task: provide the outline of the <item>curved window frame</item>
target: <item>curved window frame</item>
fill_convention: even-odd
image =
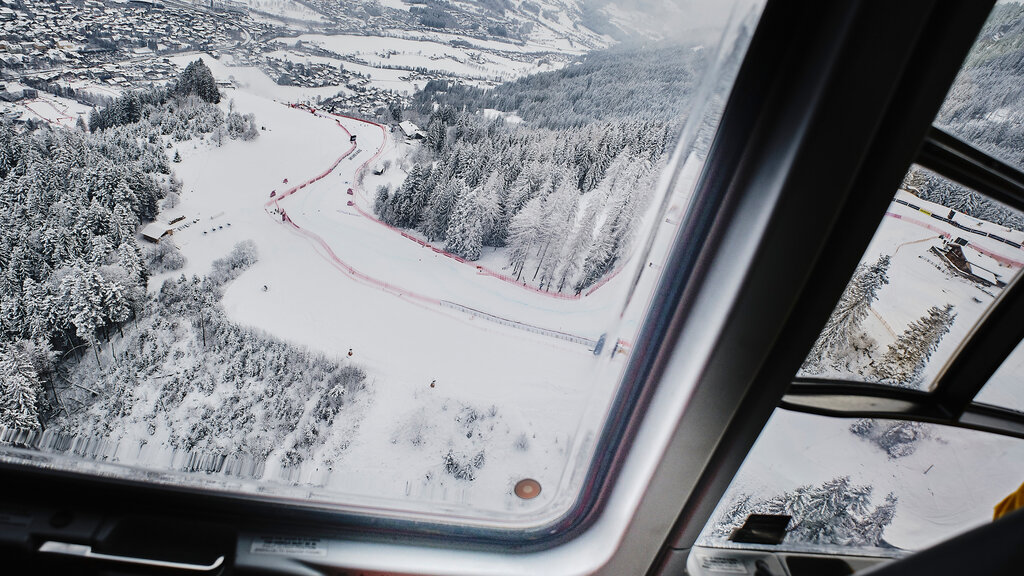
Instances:
[[[12,492],[22,488],[50,506],[88,506],[107,516],[133,514],[193,516],[229,525],[239,534],[232,559],[237,567],[300,573],[323,568],[426,574],[632,574],[671,569],[680,552],[689,548],[799,367],[871,236],[905,170],[911,161],[991,5],[966,1],[911,7],[771,0],[766,6],[732,91],[679,236],[627,370],[627,374],[576,506],[568,515],[545,527],[501,532],[453,523],[307,509],[293,503],[269,502],[36,470],[27,466],[5,465],[2,474]],[[323,555],[264,555],[253,552],[260,538],[276,534],[311,536],[323,542]],[[825,177],[835,180],[834,193],[822,196],[813,185]],[[893,38],[889,43],[873,42],[878,35]]]

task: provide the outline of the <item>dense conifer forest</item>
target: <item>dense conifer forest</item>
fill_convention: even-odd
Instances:
[[[661,45],[654,47],[621,47],[591,54],[564,69],[523,78],[488,91],[456,83],[433,81],[414,97],[414,114],[426,128],[424,150],[398,190],[378,189],[375,208],[383,222],[417,230],[452,253],[474,261],[487,249],[503,249],[507,274],[547,291],[579,294],[613,270],[627,254],[659,174],[687,116],[693,92],[706,63],[700,46]]]
[[[47,126],[18,128],[8,122],[0,123],[0,327],[0,397],[5,402],[0,412],[0,424],[34,428],[42,425],[40,415],[52,409],[43,396],[43,384],[51,384],[60,361],[70,350],[96,345],[129,320],[149,313],[146,294],[150,264],[174,261],[170,244],[144,252],[134,238],[139,224],[156,219],[161,204],[173,203],[180,185],[173,177],[167,151],[172,141],[183,141],[207,135],[250,139],[257,136],[252,117],[223,112],[213,104],[215,87],[210,70],[198,60],[170,87],[127,93],[91,114],[93,126],[68,129]]]

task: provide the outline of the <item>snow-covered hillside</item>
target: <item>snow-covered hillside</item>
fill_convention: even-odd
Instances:
[[[822,363],[806,370],[810,373],[829,378],[879,380],[884,378],[876,370],[887,348],[895,343],[910,325],[927,314],[930,308],[951,305],[955,318],[920,372],[912,386],[926,388],[984,313],[990,308],[1003,289],[964,277],[950,266],[941,253],[955,239],[967,242],[962,249],[965,256],[983,274],[989,274],[1003,284],[1010,282],[1024,266],[1024,251],[1003,240],[1018,244],[1024,239],[1024,233],[956,213],[951,221],[934,218],[932,214],[946,218],[950,212],[948,208],[922,200],[906,191],[899,191],[861,261],[867,265],[882,256],[889,256],[888,282],[878,288],[876,301],[870,305],[862,326],[866,340],[834,355],[837,361]]]

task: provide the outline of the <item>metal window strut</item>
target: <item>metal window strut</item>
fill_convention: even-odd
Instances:
[[[1018,279],[1009,286],[960,346],[930,390],[922,391],[860,382],[798,377],[794,379],[780,406],[791,410],[841,417],[870,417],[931,422],[1024,438],[1024,413],[974,402],[976,396],[1024,337],[1024,282]],[[921,146],[916,163],[944,177],[957,182],[1020,211],[1024,211],[1024,173],[1017,169],[933,126]]]

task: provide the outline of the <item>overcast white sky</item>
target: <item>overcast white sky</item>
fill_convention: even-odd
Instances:
[[[721,32],[737,4],[747,7],[763,3],[759,0],[612,0],[608,2],[601,0],[585,0],[598,6],[613,5],[621,11],[640,16],[630,24],[642,26],[669,38],[692,39],[694,31],[706,32],[711,31]]]

